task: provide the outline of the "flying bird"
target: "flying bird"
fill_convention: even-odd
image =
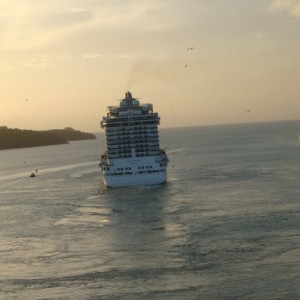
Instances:
[[[245,112],[249,113],[250,111],[250,109],[249,109]]]
[[[189,51],[195,49],[193,48],[195,47],[190,47],[185,50]]]
[[[184,67],[185,69],[187,67],[187,63]]]

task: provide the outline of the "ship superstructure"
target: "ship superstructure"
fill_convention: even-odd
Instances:
[[[160,184],[166,181],[168,158],[165,151],[160,148],[158,128],[160,121],[159,113],[153,112],[153,105],[148,103],[146,104],[140,104],[139,100],[132,97],[131,93],[127,92],[124,99],[122,99],[119,106],[111,106],[107,107],[107,114],[100,123],[101,128],[105,129],[106,137],[106,151],[101,155],[100,166],[103,172],[104,183],[108,186],[113,187],[136,185]]]

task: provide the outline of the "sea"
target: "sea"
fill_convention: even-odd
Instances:
[[[32,300],[69,299],[76,300],[95,299],[208,299],[300,299],[300,164],[299,121],[276,122],[160,129],[160,144],[167,152],[169,159],[167,182],[162,185],[119,188],[105,188],[99,166],[99,156],[105,149],[105,135],[99,132],[95,140],[70,142],[70,144],[0,151],[0,299]],[[35,177],[29,177],[33,171]]]

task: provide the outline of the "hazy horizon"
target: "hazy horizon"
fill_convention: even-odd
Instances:
[[[0,109],[1,113],[0,126],[23,129],[42,130],[70,127],[87,132],[100,132],[99,123],[108,106],[118,104],[128,90],[143,103],[153,103],[154,109],[161,117],[161,128],[293,120],[299,120],[300,102],[298,98],[300,67],[300,0],[262,0],[244,1],[236,0],[220,1],[188,0],[184,2],[177,0],[104,0],[100,1],[88,0],[54,0],[50,2],[27,0],[2,0],[0,6],[0,82],[1,88]]]
[[[168,126],[169,127],[159,125],[160,130],[161,129],[180,129],[198,127],[230,126],[247,125],[263,124],[268,123],[278,123],[295,122],[299,122],[299,126],[296,128],[300,128],[300,119],[289,119],[287,120],[281,120],[259,121],[250,122],[230,123],[224,123],[204,124],[198,125]],[[88,133],[97,134],[101,134],[101,133],[105,134],[105,131],[99,127],[100,128],[95,130],[97,131],[90,131],[79,128],[77,128],[70,126],[65,126],[58,128],[53,128],[41,129],[37,128],[35,129],[29,128],[25,128],[9,127],[4,124],[0,126],[8,127],[10,129],[30,130],[37,131],[58,130],[62,130],[68,127],[70,127],[75,130],[77,130]]]

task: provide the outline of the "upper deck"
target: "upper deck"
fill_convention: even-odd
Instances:
[[[117,123],[122,122],[128,121],[128,119],[133,119],[136,121],[149,120],[147,121],[153,120],[156,124],[159,123],[159,118],[158,114],[153,112],[153,105],[149,103],[142,104],[135,98],[133,98],[130,92],[127,92],[124,99],[122,99],[119,106],[108,106],[106,112],[106,116],[104,116],[100,124],[102,128],[107,126],[105,125],[113,124],[117,125]]]
[[[107,117],[112,118],[122,116],[135,115],[139,115],[152,114],[153,112],[153,105],[148,103],[146,104],[142,104],[136,107],[128,108],[123,108],[119,106],[108,106],[106,110],[107,116]]]
[[[119,106],[108,106],[106,111],[107,115],[107,118],[112,118],[124,116],[141,115],[152,114],[153,112],[153,105],[149,103],[144,104],[140,104],[139,100],[135,98],[133,98],[130,92],[127,92],[124,99],[122,99]]]

